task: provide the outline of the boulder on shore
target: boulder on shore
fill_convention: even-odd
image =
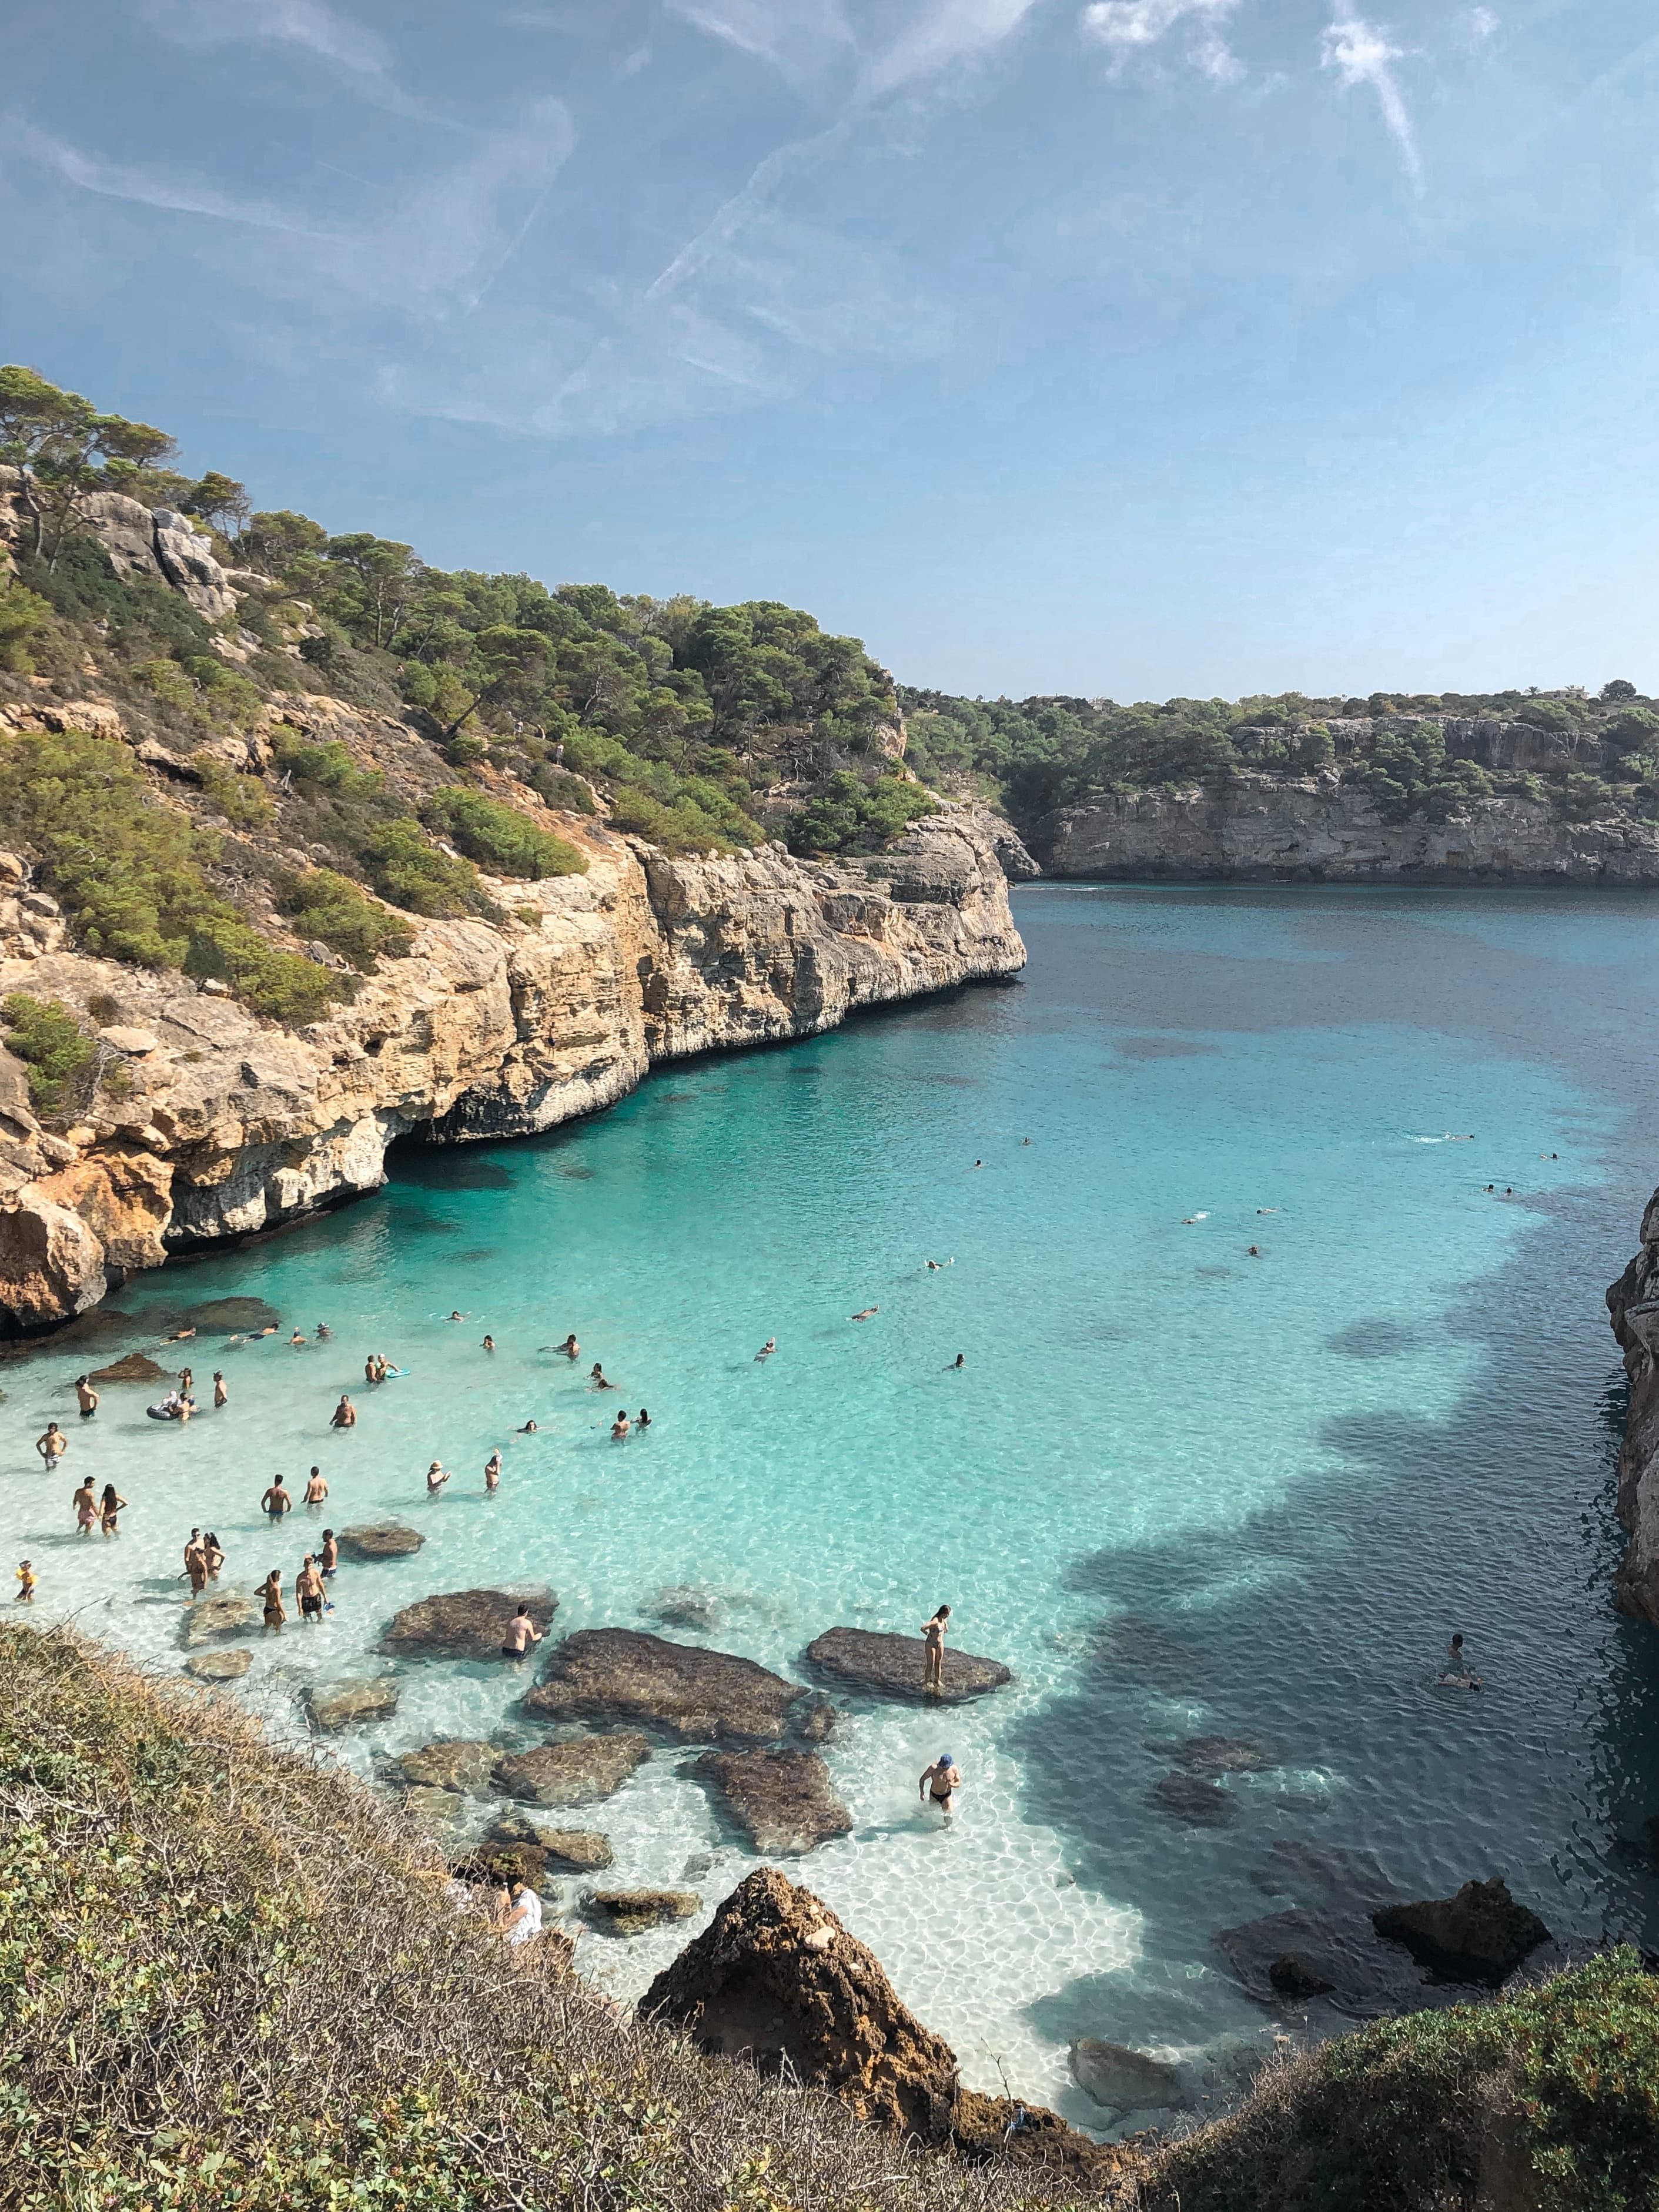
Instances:
[[[647,1739],[636,1733],[619,1732],[538,1746],[526,1753],[497,1758],[492,1774],[497,1786],[517,1800],[559,1808],[606,1797],[614,1793],[648,1754]]]
[[[187,1649],[193,1649],[216,1639],[245,1632],[262,1621],[261,1609],[246,1595],[225,1595],[198,1600],[188,1608],[184,1617],[183,1640]]]
[[[409,1556],[417,1553],[427,1540],[422,1533],[398,1523],[358,1524],[341,1530],[337,1539],[339,1551],[346,1556],[362,1562]]]
[[[825,1762],[815,1753],[789,1748],[737,1753],[707,1752],[695,1762],[691,1772],[709,1783],[758,1853],[768,1856],[802,1855],[829,1838],[851,1832],[853,1820],[833,1790]]]
[[[1417,1963],[1442,1981],[1498,1986],[1532,1951],[1552,1940],[1550,1931],[1539,1917],[1514,1900],[1502,1877],[1465,1883],[1452,1899],[1394,1904],[1370,1916],[1378,1936],[1405,1946]]]
[[[526,1711],[550,1718],[632,1723],[684,1742],[777,1744],[791,1731],[815,1741],[826,1733],[834,1711],[820,1695],[772,1673],[752,1660],[619,1627],[577,1632],[552,1649],[542,1680],[524,1700]]]
[[[817,1897],[773,1868],[760,1868],[720,1905],[710,1926],[654,1978],[640,2002],[640,2013],[681,2027],[708,2051],[744,2057],[763,2071],[777,2073],[787,2063],[802,2081],[833,2093],[866,2122],[898,2135],[956,2148],[972,2158],[1006,2154],[1091,2179],[1111,2172],[1119,2154],[1095,2144],[1044,2109],[964,2090],[959,2085],[955,2052],[902,2004],[877,1959]]]
[[[353,1725],[368,1723],[388,1717],[398,1709],[398,1686],[392,1678],[383,1676],[345,1680],[308,1689],[304,1701],[311,1726],[321,1733],[335,1733]]]
[[[702,1909],[702,1899],[696,1892],[673,1890],[634,1889],[590,1893],[582,1900],[595,1925],[608,1933],[624,1937],[637,1935],[670,1921],[694,1918]]]
[[[476,1589],[431,1595],[398,1610],[381,1638],[381,1649],[403,1656],[435,1656],[490,1659],[501,1657],[508,1625],[523,1602],[538,1630],[544,1632],[556,1609],[557,1599],[544,1586],[513,1589]]]
[[[845,1686],[873,1695],[931,1703],[954,1703],[984,1693],[1012,1681],[1012,1671],[1000,1662],[947,1646],[944,1658],[942,1690],[935,1692],[924,1689],[924,1648],[920,1637],[836,1626],[823,1633],[806,1647],[805,1657],[811,1667]]]
[[[504,1814],[490,1828],[487,1841],[504,1847],[527,1846],[542,1851],[547,1867],[556,1872],[599,1872],[614,1863],[614,1853],[608,1838],[596,1832],[562,1828],[537,1820],[526,1813],[515,1811]]]
[[[245,1646],[201,1652],[185,1662],[185,1671],[198,1681],[216,1683],[238,1680],[247,1672],[252,1663],[252,1652]]]
[[[487,1787],[500,1749],[495,1745],[474,1740],[438,1740],[400,1755],[395,1763],[398,1778],[410,1787],[463,1793]]]

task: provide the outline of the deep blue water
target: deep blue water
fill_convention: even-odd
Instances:
[[[904,1708],[856,1709],[827,1754],[856,1832],[794,1867],[875,1948],[909,2002],[959,2048],[970,2076],[1099,2117],[1066,2081],[1064,2046],[1079,2033],[1182,2051],[1262,2019],[1219,1967],[1211,1931],[1269,1908],[1248,1874],[1279,1838],[1363,1847],[1420,1894],[1497,1870],[1562,1934],[1659,1934],[1659,1883],[1617,1844],[1659,1807],[1659,1637],[1611,1611],[1619,1368],[1602,1304],[1659,1170],[1653,992],[1659,909],[1638,897],[1035,885],[1015,895],[1031,963],[1023,979],[879,1015],[793,1048],[671,1067],[607,1116],[532,1143],[399,1154],[385,1193],[298,1232],[128,1286],[126,1349],[195,1300],[248,1291],[335,1343],[191,1347],[198,1378],[222,1365],[233,1404],[179,1431],[145,1422],[139,1392],[109,1391],[96,1424],[72,1421],[73,1351],[52,1347],[9,1369],[0,1540],[36,1560],[42,1613],[62,1612],[168,1668],[179,1662],[178,1553],[192,1522],[216,1527],[237,1588],[305,1547],[294,1524],[273,1550],[257,1504],[270,1474],[324,1465],[334,1524],[393,1514],[428,1533],[416,1559],[341,1572],[331,1619],[262,1647],[242,1692],[285,1729],[307,1679],[361,1671],[394,1607],[428,1590],[534,1574],[560,1593],[559,1627],[647,1624],[665,1588],[695,1584],[718,1608],[710,1641],[784,1669],[832,1622],[911,1629],[948,1598],[960,1644],[1008,1661],[1017,1686],[941,1723]],[[592,1816],[617,1844],[619,1880],[690,1881],[713,1906],[750,1864],[668,1751]],[[434,1735],[524,1730],[493,1668],[409,1668],[396,1721],[342,1747],[360,1768]],[[1187,1828],[1147,1802],[1172,1740],[1212,1731],[1261,1739],[1274,1763],[1227,1782],[1237,1814],[1224,1828]],[[76,1540],[63,1474],[47,1486],[28,1447],[49,1413],[74,1431],[69,1474],[112,1476],[132,1503],[117,1545]],[[631,1995],[685,1937],[684,1927],[625,1945],[584,1939],[586,1967]],[[968,1778],[950,1827],[915,1809],[919,1770],[949,1747]],[[584,1376],[594,1355],[654,1426],[620,1446]],[[1449,1630],[1463,1631],[1489,1685],[1478,1698],[1430,1686]],[[374,1395],[356,1388],[370,1348],[413,1370]],[[422,1471],[435,1454],[458,1472],[449,1494],[428,1505]],[[343,1437],[325,1425],[343,1387],[363,1416]],[[508,1473],[487,1502],[480,1468],[500,1445]],[[576,1329],[580,1367],[541,1350]]]

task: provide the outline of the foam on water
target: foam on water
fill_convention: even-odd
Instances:
[[[557,1627],[649,1626],[665,1589],[696,1585],[717,1612],[706,1641],[795,1673],[810,1638],[835,1622],[910,1631],[948,1598],[958,1644],[1007,1660],[1017,1685],[949,1717],[858,1703],[825,1753],[855,1828],[794,1867],[879,1954],[905,1997],[962,2052],[969,2077],[1100,2117],[1066,2081],[1066,2044],[1079,2033],[1181,2050],[1260,2021],[1210,1948],[1212,1930],[1268,1908],[1248,1874],[1279,1838],[1373,1850],[1400,1881],[1437,1887],[1498,1869],[1560,1930],[1645,1927],[1655,1886],[1615,1838],[1658,1802],[1656,1639],[1611,1615],[1608,1392],[1617,1370],[1599,1305],[1659,1164],[1645,1003],[1659,921],[1627,898],[1034,888],[1018,896],[1032,961],[1024,982],[895,1012],[787,1050],[677,1067],[606,1117],[541,1142],[404,1158],[386,1193],[288,1237],[134,1283],[115,1298],[133,1325],[83,1354],[52,1346],[7,1369],[0,1542],[36,1561],[41,1602],[166,1668],[179,1663],[180,1548],[193,1522],[217,1528],[233,1589],[295,1565],[319,1523],[407,1517],[429,1539],[416,1559],[341,1569],[331,1619],[261,1645],[241,1692],[285,1729],[307,1680],[362,1671],[394,1607],[430,1590],[534,1577],[559,1592]],[[222,1366],[233,1402],[179,1431],[144,1419],[145,1389],[108,1389],[95,1423],[75,1423],[70,1380],[200,1300],[241,1292],[271,1301],[283,1337],[188,1347],[198,1388]],[[615,1843],[618,1881],[695,1887],[712,1907],[750,1864],[669,1749],[588,1818]],[[407,1664],[396,1719],[337,1746],[360,1770],[438,1734],[535,1738],[496,1667]],[[1226,1778],[1231,1825],[1185,1828],[1147,1801],[1176,1738],[1210,1732],[1259,1737],[1279,1765]],[[684,1925],[626,1943],[585,1938],[585,1969],[631,1996],[685,1939]],[[132,1501],[116,1545],[76,1539],[68,1495],[85,1473]],[[329,1509],[269,1532],[257,1501],[278,1470],[297,1493],[313,1460],[331,1481]],[[1437,1697],[1428,1680],[1455,1625],[1492,1679],[1480,1699]],[[968,1782],[949,1826],[916,1805],[919,1771],[948,1744]],[[69,1462],[48,1484],[28,1447],[51,1413],[72,1431]],[[649,1434],[609,1442],[617,1399],[652,1409]],[[361,1386],[370,1349],[410,1370],[379,1391]],[[428,1504],[422,1472],[434,1455],[457,1471],[449,1495]],[[295,1353],[283,1338],[321,1319],[335,1340]],[[355,1431],[326,1426],[342,1389],[361,1408]],[[501,1448],[501,1493],[483,1498],[482,1462]],[[576,1329],[579,1364],[544,1349]],[[596,1356],[620,1391],[586,1388]]]

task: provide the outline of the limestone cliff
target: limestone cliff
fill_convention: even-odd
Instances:
[[[1636,887],[1659,884],[1659,824],[1618,809],[1588,823],[1562,821],[1545,800],[1514,796],[1472,799],[1445,822],[1387,819],[1370,794],[1331,770],[1301,777],[1243,771],[1220,789],[1197,787],[1101,794],[1051,816],[1033,831],[1030,841],[1048,872],[1060,877],[1128,880],[1163,878],[1182,879],[1566,883]]]
[[[84,1121],[49,1133],[30,1112],[23,1069],[0,1052],[0,1303],[14,1328],[38,1328],[88,1308],[129,1271],[159,1265],[170,1253],[265,1230],[381,1182],[388,1144],[420,1128],[445,1141],[537,1132],[616,1102],[662,1059],[813,1033],[836,1025],[854,1010],[1018,970],[1024,960],[987,817],[972,807],[945,807],[878,858],[830,865],[793,860],[779,846],[729,858],[672,858],[591,822],[568,824],[590,858],[586,875],[490,886],[506,919],[420,923],[409,957],[384,961],[349,1006],[295,1033],[258,1018],[213,985],[116,964],[67,950],[51,897],[29,890],[15,860],[0,915],[0,987],[59,1000],[87,1019],[122,1079],[100,1085]]]
[[[1618,1504],[1620,1519],[1632,1539],[1617,1577],[1616,1597],[1620,1608],[1659,1626],[1659,1192],[1655,1193],[1646,1209],[1641,1226],[1641,1249],[1607,1294],[1613,1331],[1622,1348],[1631,1389],[1626,1430],[1620,1458]]]

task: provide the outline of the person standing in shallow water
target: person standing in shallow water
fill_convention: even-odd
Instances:
[[[942,1692],[945,1640],[951,1609],[948,1604],[943,1604],[923,1626],[924,1650],[924,1690],[936,1693]]]
[[[260,1586],[258,1594],[262,1602],[264,1627],[268,1631],[281,1629],[287,1618],[283,1600],[283,1586],[279,1570],[272,1569]]]
[[[91,1383],[88,1375],[78,1376],[75,1384],[80,1412],[80,1418],[84,1420],[93,1418],[96,1413],[100,1401],[100,1395]]]
[[[961,1786],[962,1778],[951,1754],[947,1751],[940,1753],[938,1759],[920,1778],[920,1795],[948,1815],[953,1809],[954,1791]]]

